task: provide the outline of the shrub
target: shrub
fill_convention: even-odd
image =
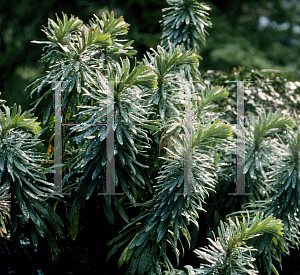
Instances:
[[[35,152],[33,148],[39,142],[38,138],[44,130],[54,129],[54,114],[51,82],[62,81],[62,110],[64,123],[79,124],[63,130],[63,191],[71,192],[71,206],[68,213],[69,221],[64,221],[74,241],[79,233],[80,219],[86,201],[94,194],[106,191],[106,148],[107,126],[99,126],[107,119],[106,107],[109,101],[108,81],[114,81],[115,124],[113,129],[116,135],[114,155],[116,164],[115,179],[116,192],[124,196],[108,195],[100,197],[104,213],[109,223],[114,226],[116,212],[127,224],[109,244],[114,244],[106,258],[110,258],[120,247],[124,247],[118,262],[119,269],[126,261],[127,274],[186,274],[184,270],[174,269],[174,261],[170,259],[171,248],[179,265],[179,255],[184,255],[184,248],[194,249],[199,238],[199,214],[203,213],[208,224],[207,231],[210,246],[194,250],[202,261],[199,269],[186,264],[188,274],[257,274],[258,270],[278,274],[273,260],[280,262],[298,242],[299,204],[300,169],[299,165],[300,137],[297,114],[299,107],[299,84],[283,73],[276,71],[257,71],[245,72],[243,68],[235,69],[232,74],[210,71],[200,73],[199,67],[199,41],[205,42],[206,26],[212,26],[207,12],[210,7],[190,0],[170,1],[162,22],[163,30],[161,45],[147,53],[141,62],[130,59],[136,53],[131,45],[134,41],[120,40],[128,31],[129,26],[122,17],[114,19],[114,13],[104,13],[100,19],[95,15],[87,25],[77,18],[63,14],[63,19],[48,20],[48,26],[43,29],[49,41],[33,42],[45,45],[41,61],[47,69],[46,73],[32,81],[30,95],[37,93],[40,98],[34,102],[34,108],[42,104],[42,129],[29,112],[21,114],[21,109],[4,107],[6,115],[1,113],[0,166],[1,190],[7,190],[11,197],[12,238],[18,243],[17,235],[24,220],[29,219],[32,229],[32,242],[37,245],[37,233],[42,237],[46,237],[51,248],[58,252],[56,241],[45,223],[51,224],[58,236],[65,237],[60,227],[64,224],[47,201],[45,191],[53,195],[54,200],[69,204],[53,191],[53,175],[46,178],[45,174],[53,169],[52,163],[44,162],[49,155]],[[240,80],[249,79],[245,92],[246,114],[245,141],[245,159],[246,191],[253,192],[253,196],[228,196],[234,189],[236,163],[234,162],[237,131],[230,125],[237,115],[233,110],[236,85],[227,81],[232,79]],[[191,113],[193,120],[191,127],[191,195],[187,194],[184,184],[186,148],[187,142],[185,120],[185,94],[184,81],[188,81],[193,95]],[[291,109],[295,110],[296,121],[286,115]],[[129,208],[140,209],[137,214]],[[2,223],[2,233],[7,233]],[[261,107],[270,107],[267,112]],[[274,113],[273,106],[280,111]],[[227,217],[227,222],[221,221]]]

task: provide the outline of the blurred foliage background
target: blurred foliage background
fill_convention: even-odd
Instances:
[[[159,22],[162,18],[161,9],[167,6],[166,1],[156,0],[76,0],[72,1],[62,0],[49,0],[45,1],[33,0],[0,0],[0,86],[1,98],[6,100],[9,107],[16,103],[21,105],[24,111],[33,107],[29,104],[36,99],[27,98],[28,94],[25,89],[31,78],[43,72],[43,68],[38,61],[43,50],[40,45],[29,43],[33,40],[45,40],[45,35],[41,31],[42,25],[47,25],[47,17],[55,19],[55,13],[61,16],[62,11],[69,15],[73,14],[86,22],[95,14],[99,16],[106,10],[114,10],[116,17],[123,15],[125,21],[131,25],[127,38],[135,41],[133,45],[138,52],[137,59],[141,60],[144,53],[151,47],[157,48],[162,29]],[[262,0],[244,1],[240,0],[222,1],[204,1],[212,8],[210,12],[213,28],[208,29],[209,33],[206,45],[202,46],[200,69],[204,71],[209,70],[222,70],[228,73],[235,67],[244,66],[246,70],[259,69],[279,69],[292,74],[296,79],[300,77],[300,61],[298,57],[300,49],[300,2],[292,0],[278,0],[266,1]]]

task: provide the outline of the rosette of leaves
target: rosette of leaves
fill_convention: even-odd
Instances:
[[[280,241],[280,247],[277,246],[277,242],[273,240],[274,244],[269,245],[272,236],[262,236],[250,242],[257,250],[257,258],[262,268],[269,274],[273,271],[277,274],[273,269],[272,259],[275,259],[281,265],[282,255],[289,255],[289,248],[298,247],[299,241],[299,214],[297,214],[299,203],[298,197],[299,197],[297,186],[299,181],[298,170],[299,151],[298,147],[299,139],[298,133],[295,133],[289,125],[293,125],[288,121],[286,125],[287,131],[286,137],[288,146],[285,145],[277,134],[275,134],[281,142],[280,144],[270,131],[269,136],[270,142],[262,142],[259,148],[263,149],[264,154],[269,156],[271,162],[267,166],[268,172],[261,167],[265,174],[264,182],[266,193],[264,194],[265,200],[258,200],[246,204],[243,211],[236,212],[231,214],[240,213],[245,213],[249,208],[254,209],[250,212],[263,212],[266,217],[272,214],[276,217],[281,219],[284,225],[284,234]],[[254,131],[260,132],[264,132],[264,128],[263,124],[271,126],[274,122],[270,119],[274,114],[269,113],[269,124],[260,118],[260,123],[254,127]],[[253,172],[258,178],[264,173],[258,169]],[[253,159],[252,161],[255,168],[257,159]],[[249,169],[247,163],[247,155],[246,158],[246,168]],[[280,119],[280,114],[277,118],[277,123]],[[258,160],[261,162],[262,154]],[[251,162],[251,158],[248,158],[248,162]],[[251,126],[256,122],[252,121]]]
[[[115,61],[114,56],[119,56],[120,54],[124,54],[127,56],[131,57],[136,54],[136,52],[131,45],[134,41],[133,40],[129,41],[126,39],[118,39],[117,36],[127,35],[130,24],[124,22],[123,16],[121,16],[117,19],[114,18],[113,10],[110,14],[107,12],[102,15],[100,20],[94,13],[95,19],[90,19],[90,27],[96,29],[98,26],[104,34],[109,34],[112,42],[112,44],[104,48],[103,52],[106,63]],[[120,43],[122,42],[127,42],[124,44]]]
[[[197,139],[191,141],[197,143],[199,148],[210,150],[212,146],[216,146],[218,144],[218,140],[217,136],[213,138],[211,136],[214,132],[218,132],[220,128],[214,128],[215,126],[211,127],[209,131],[205,131],[204,123],[211,124],[215,121],[215,124],[222,124],[218,118],[219,114],[211,113],[211,107],[214,101],[219,101],[227,97],[228,93],[224,88],[219,86],[213,87],[206,87],[203,85],[200,86],[191,82],[183,89],[179,90],[177,94],[174,94],[174,98],[178,97],[178,101],[183,105],[187,103],[184,101],[186,89],[191,89],[193,96],[191,100],[194,109],[192,119],[192,123],[197,123],[200,125],[196,132]],[[171,118],[168,119],[162,128],[162,134],[160,142],[160,148],[167,145],[168,149],[172,151],[172,142],[171,138],[177,139],[179,133],[184,130],[185,120],[186,114],[177,109],[177,112],[173,114]],[[212,156],[217,157],[211,150]],[[199,143],[199,139],[201,139],[202,143]],[[222,136],[218,138],[222,138]]]
[[[99,77],[99,84],[93,94],[84,88],[85,94],[94,100],[94,106],[82,106],[83,111],[77,114],[88,117],[88,121],[82,121],[82,125],[71,127],[71,132],[77,131],[81,133],[76,135],[70,144],[77,143],[81,149],[70,162],[68,168],[70,172],[64,177],[63,184],[71,178],[80,177],[76,189],[76,194],[70,214],[70,218],[73,224],[71,233],[73,238],[76,238],[77,232],[77,221],[80,210],[84,205],[85,200],[89,198],[94,190],[98,188],[101,192],[105,193],[106,169],[107,155],[107,145],[106,141],[107,133],[107,125],[98,126],[107,122],[107,110],[109,102],[115,101],[114,106],[115,114],[113,131],[115,131],[116,141],[114,150],[115,162],[117,167],[115,177],[115,187],[124,192],[125,198],[128,198],[130,202],[135,203],[138,196],[138,189],[144,189],[146,184],[139,167],[143,167],[147,168],[149,166],[139,163],[136,156],[142,153],[144,148],[149,147],[148,140],[148,134],[145,128],[154,127],[147,119],[148,111],[141,106],[145,95],[141,92],[146,88],[152,90],[156,87],[156,75],[148,68],[142,64],[131,69],[130,62],[128,58],[119,63],[109,65],[108,75],[106,80]],[[113,224],[114,220],[112,200],[116,208],[125,221],[129,222],[129,219],[122,205],[116,197],[110,195],[102,197],[103,208],[108,221]],[[113,83],[113,94],[108,85],[111,80]],[[94,124],[92,128],[88,125]]]
[[[205,42],[206,35],[208,34],[205,28],[213,26],[208,15],[209,15],[207,11],[210,10],[210,7],[204,3],[199,3],[195,0],[166,0],[169,7],[162,9],[163,13],[163,18],[160,22],[163,27],[163,31],[161,39],[161,46],[168,51],[170,50],[169,41],[175,46],[183,44],[183,50],[193,50],[199,53],[200,49],[200,44]]]
[[[63,12],[63,21],[57,16],[57,23],[48,18],[48,26],[42,30],[50,41],[32,41],[35,43],[42,44],[46,44],[41,60],[49,69],[43,76],[38,76],[27,88],[31,87],[30,97],[35,93],[40,97],[32,103],[36,108],[43,101],[43,126],[48,121],[53,119],[53,97],[49,84],[50,82],[61,81],[62,109],[65,119],[72,118],[77,112],[76,106],[85,103],[90,97],[82,97],[83,92],[82,87],[86,87],[87,83],[97,84],[96,80],[99,74],[105,74],[108,63],[116,62],[112,56],[117,57],[120,53],[131,56],[137,52],[130,46],[133,40],[123,45],[121,42],[127,40],[117,40],[118,36],[126,34],[128,31],[129,24],[125,23],[123,18],[114,18],[114,12],[102,14],[101,20],[94,14],[95,19],[90,19],[90,25],[84,23],[76,17],[72,16],[69,18]],[[41,89],[47,90],[40,96]]]
[[[181,76],[184,70],[190,70],[194,78],[190,76],[191,80],[200,80],[200,73],[197,69],[199,56],[192,51],[183,51],[183,46],[173,47],[170,43],[170,51],[168,52],[160,46],[157,47],[157,51],[151,48],[152,54],[147,52],[143,60],[144,64],[152,70],[157,75],[157,89],[152,93],[151,97],[147,97],[147,103],[152,103],[156,111],[156,118],[166,121],[174,112],[176,113],[178,102],[178,93],[182,93],[182,89],[184,81],[190,81],[185,75]]]
[[[253,253],[253,257],[257,259],[253,264],[256,270],[269,274],[279,274],[274,264],[274,259],[282,270],[282,256],[288,256],[290,253],[288,248],[294,248],[295,244],[298,246],[300,238],[299,237],[299,230],[298,232],[295,223],[291,219],[289,226],[290,230],[291,230],[290,234],[292,235],[292,245],[288,240],[287,230],[284,224],[283,235],[278,238],[274,238],[272,234],[268,233],[255,237],[257,238],[250,239],[247,243],[248,246],[252,246],[256,249]],[[261,204],[262,201],[257,201],[253,203],[247,203],[242,211],[234,212],[227,216],[231,216],[249,213],[254,214],[260,213],[264,215],[264,217],[270,217],[274,215],[272,214],[268,216],[264,209],[267,207]]]
[[[271,216],[266,218],[263,213],[257,213],[254,219],[250,219],[249,213],[247,211],[247,219],[243,216],[241,222],[236,215],[235,222],[229,218],[227,224],[220,221],[220,225],[218,228],[218,237],[208,238],[210,245],[205,248],[195,249],[194,251],[199,258],[203,259],[206,263],[200,265],[200,268],[194,268],[191,266],[184,266],[188,270],[188,274],[210,274],[220,275],[226,274],[230,275],[239,274],[246,274],[251,275],[258,274],[258,270],[254,266],[255,259],[252,254],[257,250],[248,244],[250,240],[265,234],[270,234],[276,242],[283,234],[283,225],[282,221]],[[187,274],[177,269],[175,274]],[[277,272],[274,266],[272,268]]]
[[[293,121],[290,117],[285,117],[277,113],[278,112],[273,113],[270,107],[267,114],[265,110],[261,108],[258,120],[253,114],[246,116],[245,146],[246,151],[244,171],[246,179],[246,185],[249,193],[254,193],[254,197],[258,200],[268,195],[267,185],[266,182],[268,169],[271,166],[281,158],[285,151],[279,145],[278,140],[275,135],[276,133],[281,131],[288,126],[294,127],[295,125]]]
[[[300,184],[299,177],[299,155],[300,157],[299,148],[299,130],[295,133],[291,127],[287,126],[287,140],[288,146],[286,146],[281,142],[282,153],[276,157],[276,161],[270,168],[270,170],[267,174],[268,177],[266,181],[271,192],[271,194],[267,199],[254,202],[248,205],[248,207],[253,207],[259,211],[263,211],[267,217],[271,213],[276,217],[282,219],[284,226],[284,234],[280,249],[273,249],[272,257],[281,263],[281,255],[289,255],[289,248],[293,248],[296,244],[297,248],[300,242],[299,229],[299,182]],[[263,258],[264,264],[265,267],[269,259]],[[257,243],[253,245],[259,246]]]
[[[8,190],[11,197],[11,207],[10,212],[12,229],[11,233],[14,244],[14,249],[18,248],[19,232],[24,220],[29,220],[32,242],[36,247],[38,243],[38,235],[45,238],[55,253],[57,253],[58,249],[55,238],[50,231],[49,226],[50,224],[59,236],[63,238],[63,233],[60,227],[64,225],[58,216],[47,202],[48,198],[59,198],[55,195],[53,183],[48,182],[45,174],[49,171],[39,165],[48,155],[36,151],[35,146],[42,142],[38,139],[40,132],[40,122],[36,122],[36,117],[32,118],[33,114],[28,111],[21,114],[21,107],[14,106],[11,113],[9,107],[3,106],[5,113],[0,110],[0,176],[1,190]]]

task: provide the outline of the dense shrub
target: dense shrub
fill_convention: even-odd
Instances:
[[[284,73],[271,70],[246,72],[243,68],[234,69],[232,74],[210,71],[200,73],[199,43],[205,41],[206,27],[211,25],[208,15],[209,6],[188,0],[170,1],[162,22],[164,30],[161,45],[147,53],[141,62],[130,59],[136,53],[131,44],[122,38],[128,31],[129,26],[122,17],[114,19],[114,13],[104,13],[101,19],[96,16],[85,25],[80,19],[64,14],[61,20],[57,15],[57,22],[50,19],[43,30],[49,40],[34,43],[45,44],[42,60],[47,72],[32,81],[30,95],[37,93],[39,97],[33,109],[42,103],[41,124],[30,111],[21,114],[21,108],[3,106],[4,112],[0,114],[0,150],[1,212],[1,235],[13,240],[13,250],[18,251],[20,230],[24,224],[31,230],[31,243],[38,247],[38,238],[45,238],[56,256],[56,262],[63,256],[63,242],[71,243],[80,235],[86,201],[96,197],[99,192],[106,192],[106,146],[107,126],[95,125],[107,121],[106,107],[109,100],[108,81],[114,81],[115,123],[115,185],[117,193],[124,193],[124,196],[108,195],[98,197],[109,225],[128,223],[108,244],[113,245],[107,256],[108,260],[122,246],[118,267],[126,266],[127,274],[235,274],[278,273],[275,266],[281,263],[281,257],[289,254],[289,249],[298,244],[300,189],[300,134],[298,124],[300,99],[298,94],[300,85]],[[40,142],[39,137],[43,131],[54,128],[53,85],[54,81],[62,81],[62,103],[63,123],[80,124],[63,129],[63,192],[70,192],[71,196],[64,197],[54,192],[53,165],[47,160],[53,155],[37,153],[34,147]],[[245,84],[245,154],[246,191],[254,196],[227,196],[234,191],[236,172],[236,129],[229,123],[236,123],[236,84],[228,80],[249,80]],[[187,139],[185,121],[185,81],[189,82],[192,93],[191,178],[191,195],[187,194],[184,180]],[[185,271],[174,268],[187,248],[192,250],[203,236],[198,231],[205,225],[210,246],[194,250],[199,259],[200,268],[186,264]],[[63,205],[67,216],[57,215],[56,208]],[[8,231],[4,222],[9,213],[10,219]],[[200,214],[204,217],[205,223],[199,219]],[[108,225],[103,232],[111,230]]]

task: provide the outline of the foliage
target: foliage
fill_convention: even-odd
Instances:
[[[65,81],[62,86],[62,107],[65,111],[72,105],[70,117],[76,114],[76,107],[81,101],[86,102],[87,98],[83,98],[82,87],[87,80],[92,81],[93,86],[96,82],[92,80],[97,77],[96,72],[101,75],[107,70],[108,63],[113,61],[111,55],[117,55],[121,53],[131,56],[136,52],[129,45],[133,42],[129,42],[124,45],[120,44],[117,36],[124,35],[127,31],[129,24],[125,23],[122,17],[115,19],[113,12],[111,14],[107,13],[102,15],[102,21],[95,14],[95,19],[91,20],[89,26],[83,25],[82,21],[77,18],[72,17],[68,19],[67,15],[63,14],[63,22],[57,17],[58,24],[49,18],[48,27],[44,27],[44,31],[50,41],[33,41],[37,43],[47,44],[43,49],[48,51],[42,57],[43,64],[51,67],[50,73],[44,76],[39,78],[31,84],[32,88],[31,96],[35,93],[39,94],[39,99],[35,101],[35,107],[45,98],[47,102],[43,109],[44,116],[43,125],[48,121],[51,112],[53,114],[52,98],[47,97],[52,93],[50,88],[40,97],[40,91],[45,86],[49,86],[49,82],[61,81]],[[103,62],[99,64],[98,61],[99,57]]]
[[[154,48],[160,43],[161,29],[159,22],[162,15],[161,9],[168,6],[165,1],[153,0],[139,0],[121,1],[109,0],[104,2],[83,0],[75,1],[70,5],[66,2],[54,0],[42,4],[37,0],[27,1],[18,3],[6,0],[2,0],[0,36],[0,73],[1,77],[0,88],[4,99],[8,102],[9,106],[13,106],[14,102],[21,105],[24,109],[29,109],[31,100],[26,98],[27,94],[24,90],[30,78],[43,72],[43,66],[38,63],[41,53],[41,47],[34,47],[30,44],[30,40],[43,40],[43,34],[40,30],[41,26],[46,24],[45,18],[56,19],[55,13],[59,14],[63,11],[68,14],[74,14],[86,22],[94,12],[99,18],[104,10],[115,11],[116,16],[123,15],[127,22],[132,26],[127,36],[129,40],[135,40],[134,46],[137,51],[137,57],[139,61],[150,47]],[[261,70],[272,68],[292,72],[299,76],[298,54],[299,50],[299,34],[293,31],[298,29],[299,21],[297,14],[299,10],[298,2],[284,2],[280,0],[256,1],[245,1],[233,0],[227,3],[213,0],[204,2],[212,8],[209,12],[214,28],[209,29],[206,43],[202,48],[201,55],[203,59],[201,63],[201,69],[208,70],[225,70],[229,73],[233,67],[244,66],[248,72],[254,68]],[[261,17],[270,19],[268,26],[263,27],[259,24]],[[42,139],[49,139],[51,135],[45,132]],[[34,18],[34,20],[27,20],[27,18]],[[38,6],[38,9],[31,9]],[[18,9],[14,9],[17,4]],[[46,148],[41,148],[46,152]]]
[[[163,29],[163,33],[161,39],[161,44],[167,51],[169,47],[168,41],[175,45],[179,45],[183,44],[183,49],[186,50],[193,49],[198,53],[200,49],[200,42],[205,42],[205,38],[208,33],[205,29],[205,27],[211,27],[212,25],[208,16],[208,10],[210,10],[209,6],[203,3],[199,3],[193,0],[167,0],[168,7],[163,9],[164,13],[162,23]]]
[[[227,223],[220,222],[220,227],[218,227],[218,238],[214,237],[214,240],[208,239],[211,245],[207,248],[196,249],[195,252],[199,258],[203,259],[209,264],[204,264],[198,269],[194,269],[190,266],[184,266],[189,271],[194,271],[194,274],[259,274],[252,263],[256,259],[252,257],[253,253],[256,249],[246,244],[249,239],[255,238],[263,234],[268,233],[272,235],[274,240],[283,235],[283,225],[280,220],[273,218],[271,214],[268,218],[264,218],[264,214],[257,214],[252,221],[247,211],[247,221],[243,215],[243,221],[239,221],[237,215],[235,224],[229,217],[229,222]],[[180,272],[175,274],[186,274],[182,272]]]
[[[199,56],[194,53],[196,52],[188,51],[183,52],[183,46],[174,48],[175,47],[171,44],[168,52],[158,45],[157,50],[151,49],[153,53],[152,56],[148,51],[143,61],[155,74],[157,78],[158,89],[153,92],[151,97],[148,99],[147,103],[153,103],[158,111],[155,116],[161,118],[164,122],[171,116],[172,112],[176,111],[176,105],[180,99],[183,100],[181,91],[183,82],[186,79],[176,75],[178,75],[184,69],[189,69],[189,65],[194,71],[194,79],[198,81],[200,74],[196,67],[198,63]],[[178,81],[179,85],[174,85],[174,81]]]
[[[254,192],[254,196],[249,197],[250,203],[245,203],[245,198],[241,200],[242,211],[230,213],[230,215],[235,215],[241,213],[248,213],[247,208],[256,209],[249,211],[254,213],[258,211],[266,217],[273,215],[277,218],[283,221],[284,228],[283,232],[284,234],[280,241],[280,247],[277,246],[277,240],[273,239],[275,246],[269,242],[272,240],[271,235],[262,236],[249,242],[258,250],[252,255],[259,259],[260,267],[269,273],[272,271],[277,272],[272,260],[273,258],[280,263],[281,255],[289,255],[289,249],[299,242],[298,219],[295,215],[297,211],[298,200],[296,199],[297,191],[293,193],[296,197],[290,198],[293,190],[292,182],[296,183],[298,181],[297,170],[292,170],[296,167],[299,167],[299,154],[297,134],[288,125],[294,126],[294,123],[288,119],[284,120],[281,115],[273,114],[270,109],[267,116],[264,110],[260,110],[259,119],[254,119],[253,113],[246,117],[246,149],[245,166],[246,188],[250,192]],[[276,132],[281,125],[287,128],[288,134],[287,138],[289,146],[285,146]],[[222,202],[210,208],[211,212],[217,211],[222,204]],[[286,160],[287,166],[282,166],[282,160]],[[279,196],[289,187],[289,193],[285,192],[283,196]],[[216,266],[217,271],[222,271],[221,266]],[[215,189],[229,194],[227,190]],[[287,180],[287,185],[280,186]],[[275,185],[268,184],[273,181]],[[256,270],[258,265],[254,264]],[[291,176],[291,172],[295,173]],[[266,243],[270,243],[269,247]]]
[[[0,236],[3,237],[8,233],[6,228],[5,223],[8,223],[10,220],[9,208],[10,204],[10,195],[8,194],[7,193],[5,189],[1,189],[0,204]]]
[[[193,249],[201,237],[199,215],[203,213],[209,225],[207,229],[210,246],[194,250],[202,261],[199,269],[187,264],[188,274],[255,274],[262,272],[278,274],[273,259],[280,263],[281,257],[289,254],[289,249],[298,244],[298,218],[294,217],[295,211],[299,209],[299,160],[300,156],[299,129],[294,130],[298,117],[295,113],[296,122],[281,110],[274,113],[271,107],[278,107],[276,100],[270,100],[267,112],[260,108],[271,95],[277,95],[280,89],[287,88],[282,104],[288,110],[298,108],[297,90],[299,85],[281,73],[236,70],[231,74],[209,71],[202,75],[199,70],[199,47],[189,42],[204,40],[204,25],[210,25],[205,11],[208,7],[195,1],[169,1],[171,8],[165,18],[162,39],[166,38],[169,31],[176,33],[177,29],[200,28],[188,42],[186,34],[147,52],[141,63],[131,59],[136,52],[131,45],[133,41],[119,40],[120,36],[127,34],[129,25],[121,17],[115,18],[113,13],[103,13],[101,19],[95,15],[87,25],[77,17],[62,14],[63,19],[48,20],[48,26],[43,29],[49,41],[34,41],[46,45],[41,60],[48,71],[32,80],[30,95],[36,94],[40,97],[33,103],[35,108],[43,104],[42,120],[43,130],[30,111],[21,114],[21,108],[3,106],[5,114],[1,112],[0,168],[1,192],[9,191],[11,203],[12,238],[17,248],[20,227],[28,220],[31,231],[33,244],[37,245],[37,232],[48,241],[50,246],[59,257],[58,237],[69,237],[69,242],[75,241],[81,233],[83,212],[86,201],[106,191],[106,161],[112,157],[106,153],[107,122],[108,118],[106,106],[114,100],[114,130],[116,137],[113,152],[116,164],[115,179],[116,192],[124,194],[119,198],[115,195],[105,195],[100,198],[104,214],[111,227],[119,223],[118,217],[128,224],[108,244],[113,246],[107,256],[107,261],[120,247],[124,247],[118,261],[118,268],[126,268],[126,274],[186,274],[181,270],[174,268],[175,262],[170,258],[173,253],[178,267],[180,256],[185,256],[185,249]],[[54,127],[53,102],[52,93],[55,86],[49,84],[64,80],[61,91],[63,122],[77,124],[64,131],[63,172],[63,192],[70,191],[69,204],[53,192],[54,185],[50,183],[53,178],[51,162],[45,162],[48,155],[34,151],[42,131]],[[245,138],[245,162],[246,192],[254,192],[253,196],[238,198],[234,195],[228,200],[228,193],[233,191],[235,180],[236,131],[230,123],[237,113],[229,114],[234,106],[232,99],[237,85],[227,80],[244,80],[246,76],[254,82],[246,88],[247,107],[252,104],[253,112],[246,115]],[[187,111],[193,119],[190,131],[191,140],[190,175],[189,182],[192,194],[188,194],[185,179],[188,124],[185,126]],[[67,218],[62,220],[56,212],[56,204],[63,202]],[[192,92],[191,109],[187,110],[185,103],[187,88]],[[175,25],[167,18],[176,11]],[[196,15],[204,20],[199,26],[193,19]],[[235,216],[235,222],[229,218],[227,223],[222,222],[226,216]],[[247,213],[247,221],[242,215],[242,222],[238,219],[240,213]],[[49,231],[48,224],[55,228],[55,236]],[[54,199],[54,209],[45,199]],[[110,82],[113,82],[113,94],[110,93]],[[60,229],[63,225],[67,227],[66,234]],[[190,9],[188,16],[184,6]],[[223,101],[223,109],[218,109]],[[277,80],[269,84],[268,80]],[[280,203],[281,209],[276,208]]]
[[[143,274],[148,269],[151,275],[156,267],[156,272],[159,273],[157,265],[161,256],[169,269],[174,270],[166,254],[166,246],[168,241],[176,254],[177,262],[179,262],[179,251],[177,247],[178,239],[182,245],[180,236],[184,236],[190,244],[191,237],[187,227],[190,221],[198,227],[197,219],[198,215],[197,211],[203,210],[202,203],[207,195],[209,190],[213,190],[215,182],[213,178],[214,173],[213,164],[213,158],[199,145],[207,140],[217,139],[225,139],[231,136],[231,128],[225,125],[217,127],[215,124],[205,130],[200,126],[192,131],[196,133],[192,140],[192,153],[193,163],[191,168],[193,177],[191,192],[195,195],[188,195],[180,196],[179,194],[184,192],[184,160],[185,156],[184,139],[182,122],[169,123],[166,133],[171,130],[181,130],[174,136],[172,150],[166,149],[170,155],[168,158],[162,157],[167,162],[162,168],[157,179],[157,183],[152,200],[145,202],[144,206],[150,209],[142,213],[123,229],[122,232],[130,226],[134,226],[135,232],[126,237],[129,243],[122,254],[118,264],[121,265],[132,257],[130,274],[134,274],[137,269],[139,274]],[[122,246],[124,243],[124,236],[128,234],[133,228],[128,230],[114,239],[110,243],[122,239]],[[114,245],[109,256],[121,245]],[[184,254],[184,247],[182,246],[183,254]]]
[[[61,227],[63,225],[61,220],[46,201],[50,197],[56,198],[53,188],[54,184],[46,181],[45,173],[48,172],[46,168],[41,167],[40,162],[47,154],[39,153],[35,151],[34,146],[41,142],[38,138],[40,130],[39,122],[35,122],[37,118],[30,118],[34,115],[28,111],[21,114],[21,107],[14,106],[11,113],[9,107],[3,106],[5,114],[0,110],[0,131],[1,135],[0,144],[0,170],[1,192],[9,190],[11,198],[10,206],[11,206],[10,212],[12,231],[13,242],[18,242],[19,232],[24,220],[30,220],[31,231],[33,244],[37,247],[37,232],[41,237],[46,237],[50,247],[57,253],[58,248],[54,237],[49,230],[48,226],[44,221],[44,219],[53,226],[58,234],[63,237]],[[15,248],[17,250],[17,243]]]

